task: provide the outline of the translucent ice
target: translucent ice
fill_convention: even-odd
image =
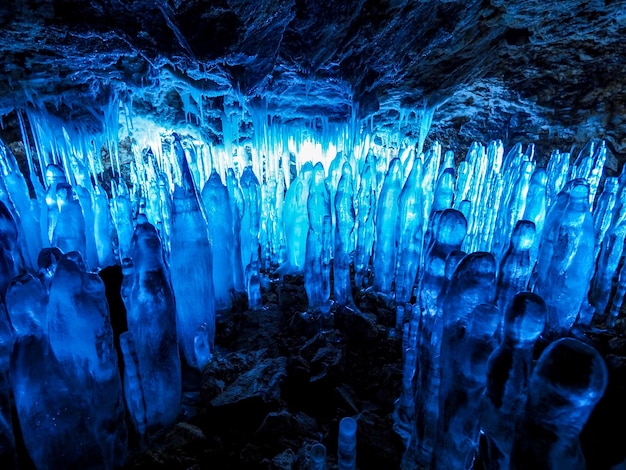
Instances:
[[[423,245],[423,202],[424,198],[421,183],[423,175],[423,162],[421,156],[413,158],[412,168],[401,192],[399,202],[399,228],[398,255],[395,278],[395,288],[396,302],[400,304],[407,303],[411,300],[416,282],[421,260]]]
[[[333,269],[334,275],[334,297],[336,301],[346,305],[353,305],[352,291],[350,275],[350,265],[355,243],[354,229],[355,225],[355,215],[352,196],[353,182],[352,170],[349,163],[345,162],[341,170],[341,176],[338,182],[334,203],[334,211],[336,224]]]
[[[170,264],[171,279],[176,301],[176,323],[178,340],[187,363],[193,367],[198,365],[194,350],[194,345],[197,329],[203,324],[207,324],[210,346],[212,350],[215,331],[215,312],[213,278],[213,250],[206,220],[185,155],[179,141],[175,139],[174,143],[181,169],[182,183],[175,188],[173,201]]]
[[[488,451],[484,458],[495,468],[508,468],[510,454],[515,433],[515,424],[522,413],[525,404],[529,378],[533,362],[533,346],[544,328],[546,319],[546,306],[542,298],[530,292],[521,292],[513,297],[506,310],[503,322],[501,343],[488,359],[486,391],[481,422],[487,445]]]
[[[540,247],[538,258],[536,293],[543,297],[548,307],[547,329],[552,333],[563,334],[573,326],[586,299],[590,281],[593,273],[594,235],[593,221],[589,208],[589,188],[587,183],[582,180],[573,180],[559,195],[558,200],[547,216]]]
[[[375,234],[375,227],[374,223],[376,210],[377,193],[376,188],[376,178],[374,157],[370,154],[367,158],[362,172],[360,176],[360,180],[356,203],[357,209],[357,236],[354,265],[355,265],[355,285],[360,288],[369,286],[368,275],[372,250]]]
[[[498,276],[498,286],[496,302],[500,310],[504,311],[514,295],[521,291],[527,290],[534,265],[534,260],[531,259],[530,251],[534,244],[535,236],[535,227],[534,223],[526,220],[519,220],[516,224],[510,239],[510,244],[501,261]]]
[[[232,217],[228,189],[222,182],[218,173],[214,170],[204,186],[202,193],[202,198],[207,217],[208,229],[212,240],[217,240],[226,247],[233,247],[234,242]],[[213,281],[215,292],[215,303],[216,309],[226,309],[231,308],[234,280],[230,249],[214,250],[213,257]]]
[[[373,289],[381,293],[391,293],[396,263],[396,247],[398,236],[399,197],[402,190],[403,179],[401,163],[399,159],[394,159],[390,162],[379,199],[376,220],[376,235],[373,253],[374,280]]]
[[[58,247],[64,254],[75,250],[85,256],[86,250],[85,219],[79,202],[74,191],[70,185],[59,183],[61,184],[57,184],[56,195],[58,210],[58,214],[52,237],[52,245]]]
[[[440,213],[436,213],[432,225],[432,240],[424,256],[424,269],[420,283],[420,298],[421,318],[417,340],[419,367],[417,383],[415,420],[417,425],[411,442],[412,449],[405,458],[405,462],[415,462],[419,465],[429,466],[432,456],[432,450],[435,443],[439,406],[440,364],[440,350],[443,332],[443,318],[440,294],[445,281],[446,259],[451,252],[459,249],[466,234],[467,223],[463,215],[455,209],[447,209]]]
[[[50,347],[56,361],[62,369],[63,385],[73,391],[78,390],[84,403],[69,408],[88,421],[89,430],[96,438],[107,468],[124,461],[126,449],[126,434],[122,390],[107,303],[104,292],[104,284],[97,274],[89,273],[71,258],[81,260],[78,254],[69,252],[59,261],[50,289],[49,300],[47,305]],[[37,353],[45,356],[45,346],[40,344],[43,349]]]
[[[607,385],[608,375],[606,366],[603,359],[597,351],[590,346],[576,339],[565,338],[552,343],[542,354],[531,376],[528,391],[528,395],[523,418],[518,422],[511,457],[511,467],[516,469],[537,468],[586,468],[585,461],[579,439],[582,429],[594,407],[602,396]]]
[[[141,215],[132,240],[131,252],[132,258],[132,268],[125,268],[122,292],[127,313],[128,333],[124,345],[124,363],[128,372],[124,385],[125,391],[129,388],[141,390],[141,401],[143,417],[134,414],[135,421],[144,432],[161,428],[172,424],[178,415],[181,398],[181,370],[176,333],[176,317],[174,297],[169,278],[169,271],[164,262],[161,242],[156,229]],[[135,395],[130,390],[125,393],[127,404]]]
[[[304,282],[310,307],[327,309],[330,295],[330,273],[323,270],[324,258],[324,247],[329,246],[332,240],[330,226],[331,221],[330,196],[325,180],[324,168],[321,163],[317,163],[314,168],[307,205],[307,210],[309,218],[309,227],[306,242],[306,254],[305,261]]]
[[[357,422],[352,417],[346,417],[341,420],[339,424],[338,437],[338,470],[355,470],[356,466]]]

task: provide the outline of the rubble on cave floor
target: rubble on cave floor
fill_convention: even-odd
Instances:
[[[337,425],[342,417],[353,416],[358,422],[357,449],[359,468],[399,468],[403,450],[402,440],[393,431],[392,413],[401,385],[401,338],[394,336],[395,313],[371,294],[359,294],[357,302],[363,314],[334,305],[326,320],[306,312],[306,296],[301,276],[285,276],[284,280],[272,282],[264,294],[263,309],[247,310],[241,303],[218,319],[215,358],[196,379],[200,394],[189,384],[182,419],[172,430],[154,438],[148,450],[138,452],[128,461],[127,468],[250,468],[269,469],[308,468],[308,452],[313,444],[320,442],[327,447],[328,469],[336,468]]]

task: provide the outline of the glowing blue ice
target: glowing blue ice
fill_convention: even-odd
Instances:
[[[537,168],[534,146],[514,145],[506,154],[502,142],[474,143],[460,163],[436,141],[428,150],[423,148],[433,109],[424,111],[418,140],[397,145],[384,135],[332,127],[324,118],[322,133],[296,124],[269,125],[263,112],[252,112],[255,140],[243,144],[233,116],[223,117],[224,146],[212,145],[190,127],[180,134],[151,125],[134,129],[127,154],[121,156],[112,105],[102,136],[64,124],[41,111],[28,114],[30,130],[19,112],[25,142],[33,135],[37,152],[26,146],[29,186],[9,148],[0,144],[0,298],[7,292],[6,305],[13,329],[0,332],[3,346],[14,343],[10,366],[15,403],[28,451],[37,466],[85,465],[85,451],[101,457],[105,467],[123,463],[125,437],[120,379],[99,269],[116,263],[124,266],[123,296],[127,307],[128,330],[121,335],[126,409],[140,435],[175,422],[180,402],[181,362],[199,369],[213,359],[216,315],[232,307],[232,294],[246,292],[250,308],[259,308],[271,273],[303,275],[309,307],[329,313],[333,302],[355,308],[352,290],[370,288],[383,296],[396,313],[395,335],[402,334],[404,379],[394,415],[395,427],[408,447],[402,467],[462,467],[472,461],[481,425],[489,445],[487,459],[503,465],[527,450],[514,437],[514,421],[521,431],[545,422],[525,416],[523,412],[541,414],[538,405],[547,395],[544,378],[556,379],[543,358],[528,384],[525,378],[531,373],[530,348],[545,325],[545,340],[569,334],[574,326],[586,328],[591,319],[619,328],[626,291],[624,239],[626,235],[625,177],[600,179],[608,151],[603,143],[591,142],[570,166],[569,154],[555,151],[546,168]],[[64,450],[63,430],[71,426],[81,434],[83,449]],[[0,421],[0,436],[11,435],[7,419]],[[71,408],[54,426],[47,417]],[[547,350],[548,358],[560,352],[564,344]],[[502,341],[488,362],[494,338]],[[4,390],[0,379],[0,416]],[[583,395],[590,407],[596,400]]]
[[[132,241],[131,250],[132,259],[125,264],[122,295],[127,311],[128,331],[123,341],[124,365],[127,372],[124,384],[126,402],[142,403],[141,412],[131,413],[137,428],[142,434],[148,431],[154,431],[172,424],[178,415],[181,399],[181,369],[176,332],[176,312],[173,292],[170,284],[169,271],[164,262],[161,242],[156,230],[144,217],[140,215]],[[132,411],[133,407],[129,405],[128,409]]]

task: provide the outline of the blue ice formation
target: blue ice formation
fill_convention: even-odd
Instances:
[[[122,334],[122,349],[125,369],[124,388],[126,403],[137,430],[144,436],[151,429],[159,429],[173,424],[178,415],[181,399],[181,370],[176,331],[176,313],[174,295],[167,266],[164,261],[161,241],[155,228],[143,215],[139,215],[131,246],[131,258],[124,264],[124,276],[121,294],[126,307],[128,331]]]
[[[266,132],[254,144],[214,146],[189,130],[179,133],[161,128],[142,137],[138,128],[128,156],[123,158],[113,144],[118,136],[91,137],[108,149],[106,163],[82,134],[60,131],[40,113],[29,116],[37,147],[20,163],[3,143],[0,147],[0,450],[10,461],[15,458],[14,423],[19,423],[27,450],[38,469],[62,465],[114,467],[123,463],[129,431],[148,441],[153,433],[172,424],[179,415],[183,367],[201,369],[215,357],[216,317],[233,306],[233,295],[246,294],[249,308],[263,314],[263,287],[270,273],[303,275],[310,311],[332,317],[334,303],[358,312],[363,291],[371,290],[396,308],[396,337],[403,337],[403,383],[394,414],[395,428],[407,446],[402,468],[470,468],[476,455],[480,434],[486,442],[485,460],[501,466],[537,458],[544,445],[527,436],[534,427],[553,432],[561,418],[569,433],[556,435],[555,456],[579,465],[577,435],[606,385],[606,371],[597,351],[571,338],[590,327],[623,328],[622,310],[626,296],[624,175],[601,179],[607,148],[592,141],[576,159],[555,150],[545,167],[538,167],[533,146],[514,145],[507,153],[501,141],[472,144],[462,162],[436,142],[424,150],[424,131],[418,141],[382,146],[365,131],[346,139],[346,133],[325,131],[317,141],[299,127]],[[122,364],[118,364],[104,288],[96,272],[114,263],[123,266],[122,296],[127,312],[127,329],[120,337]],[[566,384],[553,367],[570,354],[589,364],[587,371],[573,370]],[[532,347],[539,339],[550,344],[536,365],[532,362]],[[67,445],[68,429],[81,436],[80,446]],[[12,394],[18,419],[11,419],[6,403]],[[550,397],[561,400],[550,410],[541,404]],[[129,414],[131,429],[127,431],[123,414]],[[346,453],[345,468],[355,460]]]
[[[337,462],[339,470],[356,470],[356,463],[357,453],[356,449],[357,443],[357,421],[351,417],[344,417],[339,421],[338,438],[338,457]]]

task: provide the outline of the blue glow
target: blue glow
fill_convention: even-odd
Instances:
[[[541,332],[550,341],[597,321],[613,327],[624,301],[625,178],[607,178],[598,195],[606,153],[604,144],[586,146],[572,165],[569,154],[554,152],[546,168],[537,167],[533,146],[516,145],[506,153],[501,141],[473,144],[461,164],[437,142],[423,149],[433,110],[424,110],[418,139],[398,144],[397,136],[380,136],[354,124],[272,122],[263,111],[253,111],[254,137],[242,140],[236,120],[223,116],[223,143],[213,144],[191,125],[172,130],[133,115],[131,110],[114,102],[103,112],[101,129],[86,129],[64,123],[40,111],[29,113],[23,124],[24,141],[33,135],[35,152],[27,152],[28,174],[23,175],[14,156],[3,143],[0,147],[0,193],[1,289],[11,325],[3,325],[2,344],[13,344],[10,367],[20,426],[35,465],[45,466],[71,425],[85,434],[83,452],[98,455],[106,469],[124,462],[127,433],[123,418],[125,403],[136,431],[144,437],[175,422],[181,401],[181,361],[199,370],[213,359],[216,316],[232,307],[234,293],[246,293],[250,308],[263,315],[262,286],[270,273],[303,275],[311,315],[330,314],[334,302],[359,313],[353,297],[354,289],[371,289],[398,309],[397,334],[404,337],[404,383],[395,416],[396,428],[408,447],[403,464],[459,468],[472,461],[481,429],[499,452],[487,457],[503,463],[524,449],[509,422],[519,418],[520,427],[539,425],[525,416],[537,412],[542,397],[551,396],[559,382],[548,361],[563,347],[594,363],[591,377],[565,398],[582,401],[591,410],[605,389],[607,375],[594,351],[571,341],[552,343],[527,382],[516,375],[503,385],[494,383],[494,368],[507,358],[528,377],[532,368],[528,354]],[[124,266],[123,298],[128,312],[128,331],[122,335],[123,383],[119,372],[103,285],[95,272],[114,263]],[[87,456],[77,447],[67,453],[77,466]],[[185,102],[190,114],[200,97],[189,95]],[[488,412],[482,424],[477,418],[482,399]],[[578,433],[589,413],[570,426]],[[39,419],[57,412],[55,424]],[[49,247],[58,247],[63,254],[51,254]]]

